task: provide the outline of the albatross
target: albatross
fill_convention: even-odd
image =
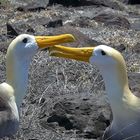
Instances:
[[[127,74],[125,61],[123,57],[120,52],[119,52],[113,48],[105,45],[100,45],[95,47],[75,48],[56,45],[56,46],[49,48],[50,54],[52,56],[62,57],[65,58],[74,59],[79,61],[83,61],[87,62],[91,64],[95,64],[98,68],[103,77],[105,84],[106,91],[107,93],[111,108],[113,116],[112,122],[111,123],[109,127],[107,127],[102,138],[104,140],[121,140],[125,139],[132,140],[140,140],[140,98],[137,97],[130,91],[128,83],[128,79]]]
[[[41,49],[47,48],[49,46],[58,44],[63,43],[74,41],[74,37],[73,36],[69,34],[65,34],[56,36],[35,36],[26,34],[22,34],[15,38],[11,43],[8,48],[6,56],[6,82],[0,84],[0,138],[4,137],[5,136],[10,136],[16,133],[18,129],[19,123],[19,116],[18,109],[22,102],[24,95],[25,97],[28,81],[28,73],[29,65],[31,61],[31,59],[38,50]]]

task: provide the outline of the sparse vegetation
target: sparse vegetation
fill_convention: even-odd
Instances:
[[[0,0],[0,5],[5,6],[10,5],[10,4],[9,0]]]

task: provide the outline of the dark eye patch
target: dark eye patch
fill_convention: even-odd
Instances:
[[[101,54],[104,55],[106,55],[106,53],[102,50],[101,49]]]
[[[25,37],[22,41],[23,43],[27,43],[28,41],[27,37],[26,39]]]

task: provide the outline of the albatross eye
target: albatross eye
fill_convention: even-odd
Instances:
[[[101,49],[101,54],[104,55],[106,55],[106,53],[102,50]]]
[[[27,43],[28,41],[27,37],[26,39],[25,37],[22,41],[23,43]]]

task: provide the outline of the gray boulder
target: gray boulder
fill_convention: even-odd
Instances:
[[[126,19],[128,18],[126,18],[122,15],[116,12],[117,13],[110,11],[112,10],[107,10],[109,9],[105,10],[94,16],[93,19],[98,22],[104,23],[106,26],[111,27],[115,27],[119,28],[130,29],[131,26],[128,20]]]
[[[49,3],[49,0],[38,0],[40,1],[36,0],[29,0],[31,1],[25,0],[19,0],[21,1],[17,0],[10,0],[11,4],[13,4],[18,11],[37,11],[44,10]]]
[[[65,6],[83,6],[94,5],[98,5],[110,7],[114,9],[123,10],[123,5],[121,5],[121,3],[119,1],[115,0],[50,0],[49,4],[52,5],[53,4],[57,4],[55,3],[60,4],[61,4]]]

